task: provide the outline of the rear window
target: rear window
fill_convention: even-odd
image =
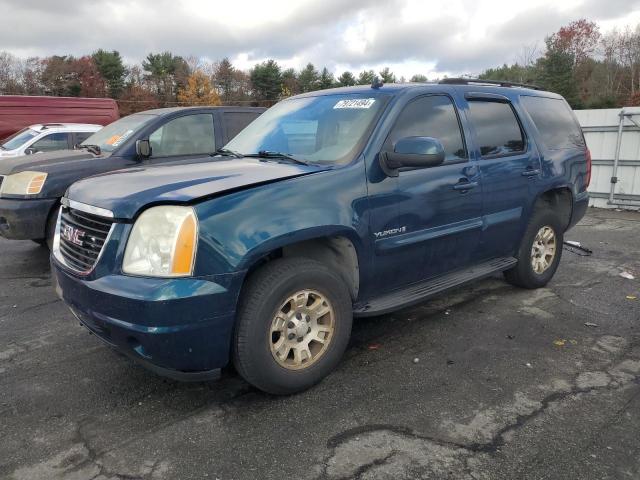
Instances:
[[[473,100],[469,102],[470,117],[475,129],[482,156],[487,157],[507,156],[523,152],[525,148],[525,139],[515,114],[510,104],[501,102]]]
[[[572,148],[585,148],[584,139],[580,128],[573,116],[571,111],[567,104],[561,99],[548,98],[544,97],[522,96],[521,101],[525,109],[531,117],[535,125],[546,148],[552,150]]]
[[[250,123],[258,116],[258,113],[250,112],[225,112],[224,116],[228,140],[232,139]]]

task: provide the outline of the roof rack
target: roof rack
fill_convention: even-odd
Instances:
[[[537,90],[543,90],[540,86],[529,84],[506,81],[486,80],[471,78],[444,78],[437,83],[441,84],[462,85],[492,85],[504,87],[519,87],[532,89]]]
[[[64,126],[63,124],[59,123],[42,123],[43,130],[46,129],[54,127],[59,127]]]

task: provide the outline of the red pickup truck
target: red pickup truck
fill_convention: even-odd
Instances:
[[[35,124],[58,123],[76,123],[107,125],[120,118],[117,104],[114,99],[104,98],[50,97],[42,96],[6,96],[0,95],[0,139],[3,139],[27,126]]]

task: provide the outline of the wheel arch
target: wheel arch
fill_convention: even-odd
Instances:
[[[560,217],[564,230],[566,231],[570,224],[573,210],[574,196],[572,189],[566,185],[562,185],[558,186],[555,186],[544,191],[539,194],[534,201],[531,214],[541,208],[552,208]]]
[[[244,281],[256,270],[266,263],[278,258],[291,258],[296,257],[313,259],[326,265],[337,272],[345,283],[354,302],[357,298],[360,290],[361,267],[364,263],[364,255],[362,246],[356,233],[347,229],[335,228],[320,235],[316,232],[308,232],[298,235],[294,238],[287,236],[269,242],[246,257],[241,264],[242,269],[247,271]]]

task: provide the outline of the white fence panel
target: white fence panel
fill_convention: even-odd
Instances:
[[[579,110],[575,111],[582,128],[593,159],[592,178],[589,190],[591,201],[591,205],[603,208],[640,208],[640,109],[632,107],[618,109]],[[611,180],[614,175],[614,164],[620,128],[621,112],[624,117],[620,139],[620,150],[616,173],[617,183],[612,184]],[[613,198],[611,196],[613,185]]]

